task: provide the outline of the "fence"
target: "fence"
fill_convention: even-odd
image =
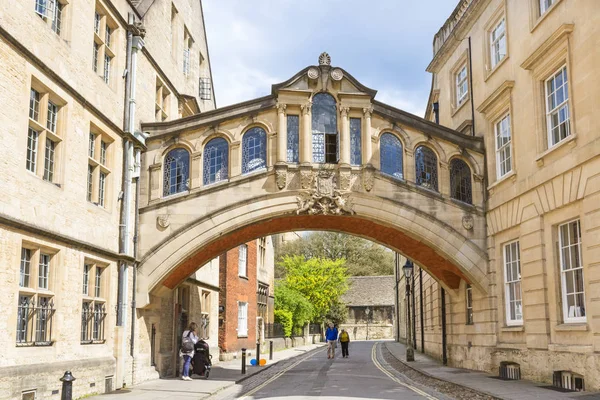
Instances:
[[[39,298],[39,304],[36,305],[32,297],[22,296],[18,305],[17,326],[17,345],[26,345],[47,346],[52,345],[52,326],[54,313],[55,311],[53,301],[46,298]]]
[[[97,303],[92,305],[89,301],[83,304],[82,313],[81,344],[98,343],[104,342],[104,324],[106,316],[107,315],[104,303]]]
[[[281,338],[285,337],[285,334],[284,329],[282,324],[278,323],[269,323],[265,324],[265,337],[268,338]]]
[[[321,334],[321,325],[319,324],[310,324],[309,327],[309,333],[310,335],[314,335]]]

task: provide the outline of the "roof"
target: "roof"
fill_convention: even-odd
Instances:
[[[394,276],[361,276],[357,277],[348,277],[349,289],[342,297],[342,301],[348,306],[381,306],[394,305],[395,284],[394,280]]]

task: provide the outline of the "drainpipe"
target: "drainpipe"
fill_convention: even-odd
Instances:
[[[424,346],[424,315],[423,294],[423,284],[422,280],[423,278],[422,272],[422,268],[419,267],[419,272],[420,294],[420,315],[421,337],[421,351],[423,354],[425,349]]]
[[[469,79],[470,91],[469,89],[470,95],[471,106],[472,120],[472,136],[475,136],[475,122],[474,105],[473,90],[472,67],[472,54],[471,43],[471,39],[469,36],[468,40],[468,44],[469,52],[468,50],[469,64]]]
[[[447,330],[446,321],[446,297],[445,290],[442,286],[441,291],[441,308],[442,330],[442,360],[444,365],[447,365],[448,362],[447,357],[447,333],[446,328]]]
[[[411,292],[412,300],[412,326],[413,324],[412,331],[413,349],[417,349],[416,330],[416,316],[415,295],[415,275],[413,272],[412,277],[412,288]]]

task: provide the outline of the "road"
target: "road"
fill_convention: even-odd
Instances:
[[[324,399],[412,399],[444,400],[448,398],[410,380],[390,367],[383,359],[382,354],[383,349],[381,343],[368,341],[350,343],[350,358],[342,358],[339,346],[336,352],[336,358],[332,360],[327,359],[326,351],[322,349],[275,369],[268,374],[259,374],[260,381],[255,379],[219,395],[218,399],[283,399],[294,400],[319,398]]]

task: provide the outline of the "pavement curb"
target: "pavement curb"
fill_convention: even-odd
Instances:
[[[505,399],[497,396],[488,392],[473,388],[469,386],[437,377],[426,372],[422,370],[412,366],[409,363],[402,360],[396,356],[393,352],[389,350],[387,343],[384,343],[386,348],[390,353],[396,359],[405,366],[414,371],[418,373],[428,377],[428,378],[437,380],[458,386],[465,389],[484,395],[489,396],[497,400],[505,400]]]

